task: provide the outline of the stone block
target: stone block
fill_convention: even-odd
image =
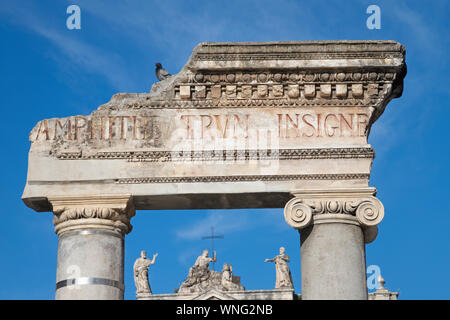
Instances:
[[[299,86],[297,85],[290,85],[289,84],[287,93],[289,97],[290,98],[298,98],[299,96]]]
[[[206,86],[195,86],[195,98],[206,98]]]
[[[331,96],[331,85],[329,84],[321,84],[320,87],[320,94],[322,98],[330,98]]]
[[[283,89],[283,85],[273,85],[272,88],[272,93],[274,97],[282,97],[284,94]]]
[[[236,85],[227,85],[226,88],[226,94],[227,98],[236,98]]]
[[[361,84],[352,84],[352,95],[354,98],[358,98],[363,96],[363,85]]]
[[[347,84],[336,84],[336,96],[340,98],[344,98],[347,97]]]
[[[370,97],[375,96],[379,95],[378,94],[378,84],[376,83],[371,83],[369,84],[368,85],[367,92]]]
[[[221,98],[222,90],[221,92],[221,87],[220,85],[216,85],[211,87],[211,98],[217,99]]]
[[[181,86],[180,87],[180,98],[183,99],[190,99],[191,95],[190,88],[191,87],[187,85],[183,85]]]
[[[304,86],[304,96],[307,98],[314,98],[315,96],[316,91],[315,86],[314,84],[308,84]]]
[[[244,98],[250,99],[252,96],[252,86],[248,85],[244,85],[243,87],[242,85],[241,92],[241,97]]]
[[[259,98],[263,98],[267,97],[268,93],[268,90],[267,85],[258,85],[257,90],[257,94]]]

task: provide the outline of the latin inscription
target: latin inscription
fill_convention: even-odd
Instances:
[[[224,140],[247,141],[263,136],[275,138],[279,140],[294,141],[298,139],[319,138],[364,137],[369,120],[368,114],[352,110],[352,112],[320,112],[297,110],[292,110],[267,113],[262,111],[251,112],[207,113],[188,113],[146,116],[80,116],[58,119],[41,120],[30,135],[30,141],[50,141],[54,140],[75,141],[156,141],[162,138],[162,127],[167,134],[164,139],[176,139],[174,141],[212,141]]]
[[[263,117],[256,114],[214,114],[180,115],[184,130],[184,139],[193,140],[236,139],[240,138],[247,139],[255,132],[261,132],[261,130],[272,131],[281,139],[289,139],[319,137],[364,137],[369,118],[366,113],[335,113],[325,112],[321,113],[303,112],[286,112],[269,116],[273,118],[265,121],[265,126],[261,124]]]
[[[92,117],[77,116],[63,119],[52,119],[40,121],[37,127],[37,130],[33,130],[30,136],[31,141],[55,140],[59,139],[71,141],[86,140],[146,140],[158,138],[160,134],[160,130],[157,117],[153,116],[144,117],[140,116],[122,116]]]
[[[307,113],[286,113],[284,114],[277,114],[278,120],[278,137],[281,138],[318,137],[359,137],[364,136],[366,127],[368,123],[368,116],[364,113]]]

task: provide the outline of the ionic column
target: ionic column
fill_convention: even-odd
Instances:
[[[55,231],[59,237],[58,246],[56,289],[55,299],[59,300],[66,299],[78,300],[91,299],[111,300],[124,298],[124,236],[131,231],[130,219],[136,213],[130,196],[103,196],[69,197],[47,197],[53,207]]]
[[[375,188],[362,188],[358,189],[312,190],[300,190],[293,193],[294,197],[285,206],[284,215],[288,224],[299,230],[301,245],[301,261],[302,299],[307,300],[325,299],[329,300],[340,299],[365,300],[368,298],[366,279],[365,243],[370,243],[375,239],[378,231],[377,226],[384,217],[384,209],[382,203],[374,196],[376,192]]]

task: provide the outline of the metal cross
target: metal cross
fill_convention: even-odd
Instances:
[[[222,239],[225,237],[222,235],[215,235],[214,232],[214,228],[212,225],[211,230],[211,235],[209,236],[203,236],[202,239],[203,240],[211,239],[211,253],[213,256],[214,252],[214,239]],[[215,270],[215,262],[212,263],[213,267],[213,270]]]

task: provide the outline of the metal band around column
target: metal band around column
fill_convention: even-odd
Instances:
[[[63,280],[60,281],[56,283],[56,290],[67,286],[80,285],[102,285],[111,286],[119,289],[123,291],[125,289],[124,285],[125,284],[118,281],[110,279],[93,277],[82,277],[78,278],[74,278]]]
[[[125,239],[121,233],[105,230],[73,230],[75,231],[70,231],[64,232],[58,237],[61,239],[71,236],[82,235],[102,235],[113,236],[121,239]]]

